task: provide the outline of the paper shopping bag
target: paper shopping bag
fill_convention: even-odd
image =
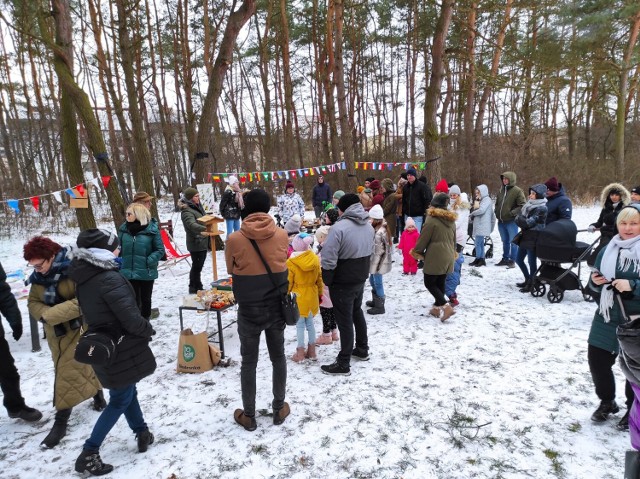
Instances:
[[[192,373],[199,373],[211,370],[213,365],[206,331],[194,335],[190,329],[186,329],[180,332],[177,366],[177,372]]]
[[[222,354],[221,355],[221,350],[216,346],[212,344],[209,344],[209,348],[211,359],[213,366],[217,366],[220,363]]]

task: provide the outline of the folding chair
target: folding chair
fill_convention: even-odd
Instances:
[[[159,265],[158,270],[169,269],[172,274],[171,267],[175,266],[180,261],[184,260],[191,266],[189,259],[190,253],[183,254],[177,247],[173,238],[170,234],[168,230],[161,226],[160,232],[167,258],[163,263]]]

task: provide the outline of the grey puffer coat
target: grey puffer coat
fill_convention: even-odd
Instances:
[[[482,184],[475,187],[480,193],[480,202],[479,207],[470,213],[470,218],[473,222],[473,236],[489,236],[492,232],[495,226],[496,219],[494,211],[492,207],[493,204],[489,194],[487,185]]]

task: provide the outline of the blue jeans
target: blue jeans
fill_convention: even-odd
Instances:
[[[268,304],[257,306],[248,306],[240,304],[238,308],[238,319],[237,324],[240,343],[240,351],[242,358],[240,373],[243,407],[245,414],[249,416],[255,416],[256,377],[256,369],[259,355],[260,337],[263,330],[265,334],[267,347],[272,365],[272,389],[273,397],[272,406],[275,411],[283,408],[286,390],[287,368],[284,347],[284,330],[286,325],[282,313],[280,300]]]
[[[414,220],[417,231],[418,231],[420,234],[423,223],[423,216],[417,216],[413,217],[410,217]],[[406,221],[408,217],[407,215],[404,215],[405,223],[406,225]]]
[[[475,247],[475,257],[478,259],[484,259],[485,255],[485,236],[477,235],[474,237]]]
[[[328,286],[333,305],[333,309],[336,323],[340,333],[340,351],[336,360],[339,365],[346,367],[350,366],[351,355],[354,348],[354,329],[355,331],[355,345],[359,350],[368,352],[369,348],[368,346],[367,325],[361,306],[363,297],[364,283],[344,285],[344,284]]]
[[[534,250],[531,250],[523,248],[518,248],[516,260],[516,264],[518,265],[522,272],[526,281],[527,281],[534,275],[537,270],[537,258]],[[528,271],[524,259],[526,255],[529,265],[529,269]]]
[[[383,274],[370,274],[369,278],[369,282],[375,295],[379,297],[383,298],[385,297],[383,283]]]
[[[122,388],[114,389],[109,390],[110,397],[108,405],[101,414],[98,419],[89,438],[84,444],[83,450],[91,452],[99,452],[99,449],[107,435],[119,419],[121,415],[124,415],[131,430],[136,434],[140,433],[148,429],[143,416],[137,397],[136,383]]]
[[[518,227],[514,221],[509,221],[507,222],[498,222],[498,229],[503,246],[503,260],[511,261],[515,261],[518,253],[518,246],[512,243],[513,238],[515,237],[518,231]]]
[[[297,339],[297,347],[305,347],[305,329],[308,333],[308,344],[315,344],[316,340],[316,333],[314,323],[314,316],[311,311],[306,318],[301,315],[296,325]]]
[[[462,265],[464,262],[464,255],[460,252],[454,264],[454,271],[446,275],[445,288],[445,295],[450,298],[456,291],[457,286],[460,284],[461,272]]]
[[[225,219],[226,227],[226,237],[228,238],[231,233],[235,232],[240,230],[240,220],[239,218],[237,219]]]

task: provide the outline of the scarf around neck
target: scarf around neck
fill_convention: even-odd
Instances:
[[[622,240],[619,235],[615,235],[608,244],[603,254],[600,266],[600,270],[602,274],[607,280],[611,281],[615,279],[617,266],[622,271],[626,271],[631,270],[637,274],[640,274],[640,235],[627,240]],[[609,322],[611,309],[614,303],[614,293],[613,288],[609,288],[607,284],[602,286],[599,311],[604,318],[605,322]]]
[[[234,183],[231,187],[232,189],[235,193],[235,198],[236,202],[241,210],[244,209],[244,201],[242,193],[240,187],[239,183]]]
[[[40,285],[45,286],[44,303],[51,306],[56,304],[60,301],[57,292],[57,286],[59,282],[67,277],[68,268],[71,262],[67,256],[68,248],[63,247],[55,256],[48,272],[44,275],[35,270],[32,274],[27,282]]]
[[[530,199],[522,206],[521,213],[523,216],[527,217],[530,211],[539,206],[544,205],[548,202],[546,198],[541,198],[543,199],[536,199],[532,200]]]

